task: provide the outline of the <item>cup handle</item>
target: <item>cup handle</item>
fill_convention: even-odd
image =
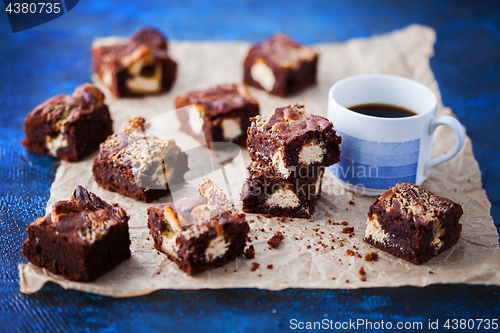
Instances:
[[[449,152],[445,155],[434,158],[428,161],[425,165],[424,172],[426,176],[430,172],[431,168],[437,165],[449,160],[459,153],[462,148],[464,144],[465,138],[465,132],[462,126],[458,120],[450,116],[442,116],[434,118],[430,123],[429,128],[429,134],[432,135],[437,127],[441,125],[446,125],[452,128],[455,133],[456,137],[456,142],[454,148]]]

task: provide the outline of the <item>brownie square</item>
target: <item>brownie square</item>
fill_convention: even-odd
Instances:
[[[140,117],[136,117],[125,125],[122,133],[112,135],[100,145],[100,153],[94,160],[92,171],[97,184],[105,189],[123,194],[145,202],[151,202],[169,193],[169,184],[183,183],[184,179],[184,174],[189,170],[187,164],[187,155],[178,147],[173,139],[160,139],[145,134],[145,120]]]
[[[202,272],[215,267],[219,267],[238,256],[243,254],[249,230],[249,226],[245,219],[245,214],[238,212],[220,189],[210,179],[204,179],[198,190],[199,197],[182,199],[171,204],[155,206],[148,209],[148,227],[153,238],[155,247],[158,251],[162,252],[182,270],[190,275]]]
[[[210,147],[210,142],[232,142],[246,147],[247,130],[250,125],[250,118],[259,115],[259,105],[257,101],[251,97],[246,87],[242,85],[232,84],[226,84],[203,90],[190,92],[177,97],[175,102],[176,112],[181,124],[181,130],[192,136],[203,144],[207,143]],[[195,105],[195,108],[184,108],[190,105]],[[201,132],[199,127],[200,118],[202,123]]]
[[[316,79],[318,58],[318,51],[300,44],[293,40],[288,36],[284,34],[276,34],[269,39],[259,44],[255,45],[250,49],[244,62],[244,84],[267,91],[271,94],[283,97],[302,90],[307,87],[316,83]]]
[[[458,222],[463,213],[461,205],[450,200],[433,194],[422,187],[411,183],[398,183],[379,197],[370,207],[368,214],[367,225],[364,241],[386,252],[417,265],[424,263],[457,243],[460,237],[462,225]]]
[[[33,264],[73,281],[92,281],[103,275],[131,256],[128,223],[129,217],[126,212],[117,205],[109,204],[79,185],[69,200],[54,203],[51,213],[44,217],[39,218],[28,226],[27,230],[28,236],[22,247],[23,255]]]
[[[278,108],[271,114],[267,116],[257,116],[252,122],[248,132],[247,146],[251,160],[272,167],[277,178],[286,179],[299,170],[301,174],[307,173],[309,169],[320,166],[328,166],[340,161],[340,149],[341,137],[337,135],[331,122],[320,116],[308,114],[302,104]]]
[[[115,37],[108,37],[96,40],[92,44],[91,50],[94,72],[99,78],[102,84],[117,97],[133,97],[163,93],[170,90],[175,80],[177,72],[177,63],[169,57],[167,50],[167,40],[160,32],[154,29],[141,29],[128,39]]]
[[[98,88],[90,84],[83,84],[76,88],[72,96],[66,95],[59,95],[51,98],[34,108],[27,116],[24,121],[24,130],[26,137],[22,142],[23,146],[32,153],[54,157],[68,161],[79,161],[98,148],[100,143],[104,141],[112,132],[112,120],[108,108],[104,103],[104,96]]]
[[[313,168],[307,173],[301,174],[299,169],[293,176],[285,180],[275,177],[272,169],[257,162],[252,162],[248,168],[249,176],[243,186],[241,197],[243,204],[243,211],[249,213],[257,213],[268,214],[285,217],[298,218],[308,218],[313,214],[318,197],[321,192],[321,182],[324,171],[324,167],[319,167]]]

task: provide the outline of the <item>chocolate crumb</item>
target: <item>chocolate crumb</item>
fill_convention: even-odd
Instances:
[[[219,164],[223,166],[231,162],[232,162],[233,158],[231,157],[229,158],[219,162]]]
[[[363,276],[359,279],[363,282],[366,282],[367,281],[367,277],[365,276]]]
[[[350,200],[349,203],[351,205],[355,205],[355,202],[352,200]]]
[[[434,274],[434,272],[432,271],[427,272],[430,274]]]
[[[346,283],[349,283],[349,279],[348,280],[347,278]]]
[[[273,269],[273,265],[271,264],[267,266],[267,269]]]
[[[341,225],[347,226],[348,224],[348,222],[347,221],[343,221],[342,220]]]
[[[255,250],[253,245],[251,245],[245,250],[244,254],[247,259],[251,259],[255,258]]]
[[[148,237],[145,239],[149,241],[151,239]]]
[[[256,215],[257,219],[260,219],[261,218],[260,215]]]
[[[335,280],[337,278],[333,277],[332,280]]]
[[[273,238],[272,236],[268,241],[268,244],[273,247],[277,247],[283,239],[284,238],[283,234],[279,231],[278,231],[274,234]]]
[[[344,229],[343,227],[342,233],[350,234],[351,233],[354,231],[354,227],[345,227]]]
[[[265,216],[266,218],[270,218],[271,216],[270,212],[269,214],[268,212]]]
[[[365,260],[368,261],[377,261],[378,258],[378,254],[374,252],[367,252],[365,255]]]
[[[355,255],[354,251],[353,251],[349,249],[347,251],[346,249],[346,254],[350,256],[354,256]]]
[[[260,265],[260,264],[256,262],[252,262],[251,272],[252,271],[254,271],[258,269]]]
[[[358,273],[361,275],[365,275],[366,274],[366,270],[365,272],[363,265],[359,270]]]

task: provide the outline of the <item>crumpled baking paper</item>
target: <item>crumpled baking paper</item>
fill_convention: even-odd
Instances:
[[[329,172],[325,172],[321,195],[312,219],[288,219],[258,217],[252,213],[247,215],[251,229],[250,236],[256,251],[256,259],[250,260],[242,256],[223,266],[191,277],[180,270],[162,254],[154,250],[147,226],[147,208],[158,203],[172,201],[171,195],[150,205],[103,189],[94,182],[91,171],[92,162],[97,153],[78,163],[62,162],[52,186],[48,206],[59,200],[66,200],[78,184],[82,185],[107,201],[118,203],[131,215],[130,226],[132,257],[98,280],[88,283],[72,282],[31,264],[19,264],[20,288],[23,293],[35,293],[49,280],[66,288],[117,297],[125,297],[147,294],[159,289],[256,288],[275,290],[287,288],[340,288],[347,289],[365,287],[424,286],[437,283],[500,284],[500,256],[496,231],[489,213],[490,204],[481,185],[480,170],[473,154],[471,142],[467,136],[463,150],[451,160],[434,168],[423,186],[437,194],[459,202],[464,208],[462,237],[457,244],[437,257],[422,265],[416,266],[371,247],[362,241],[364,235],[367,210],[376,198],[359,196],[344,190],[335,184]],[[429,65],[436,36],[431,28],[413,24],[405,29],[365,39],[355,39],[342,43],[315,44],[320,53],[318,85],[287,99],[272,97],[263,92],[251,88],[251,92],[260,104],[262,114],[268,114],[275,108],[297,102],[302,102],[310,113],[327,116],[327,93],[333,83],[351,75],[377,73],[398,75],[415,80],[429,87],[440,98],[439,88]],[[168,132],[184,150],[200,145],[192,138],[178,131],[178,122],[173,113],[175,95],[224,83],[242,82],[242,64],[250,44],[243,42],[172,42],[169,48],[172,56],[179,64],[178,78],[171,92],[163,96],[134,99],[117,99],[107,94],[106,102],[109,106],[114,120],[115,131],[119,130],[127,119],[140,115],[149,121],[161,115],[168,117]],[[247,152],[243,150],[232,163],[208,175],[237,201],[245,175],[245,166],[250,163]],[[441,155],[452,149],[456,140],[450,128],[440,126],[434,134],[433,156]],[[174,199],[194,194],[201,179],[192,178],[187,184],[174,189]],[[266,242],[278,230],[286,236],[277,248],[270,248]],[[368,250],[379,254],[378,261],[366,262],[363,257]],[[452,115],[451,111],[439,102],[438,115]],[[352,237],[341,231],[346,227],[344,221],[355,230]],[[366,281],[362,282],[359,271],[362,266],[366,272]],[[257,270],[251,271],[253,261],[261,264]],[[229,179],[229,186],[225,186],[225,179]]]

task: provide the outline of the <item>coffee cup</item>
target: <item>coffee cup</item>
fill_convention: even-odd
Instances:
[[[335,179],[342,187],[359,194],[368,195],[379,195],[399,182],[412,182],[420,185],[427,177],[432,167],[447,161],[455,156],[463,147],[465,136],[463,127],[455,118],[448,116],[436,117],[437,99],[434,93],[427,87],[415,81],[401,77],[389,75],[360,75],[343,79],[335,83],[329,90],[328,103],[328,116],[342,140],[341,147],[341,162],[328,167]],[[433,133],[439,125],[448,125],[456,134],[456,144],[450,152],[442,156],[431,158]],[[398,118],[367,115],[350,110],[351,107],[368,104],[390,105],[412,111],[414,115]]]

